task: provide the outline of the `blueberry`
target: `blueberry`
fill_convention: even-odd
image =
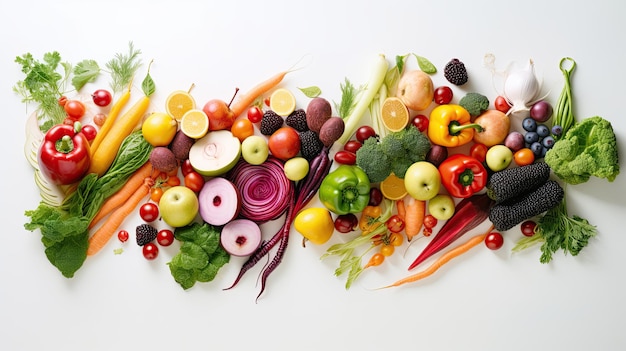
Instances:
[[[527,131],[528,132],[535,132],[537,127],[537,122],[533,119],[531,117],[527,117],[523,120],[522,125],[523,129]]]
[[[550,149],[554,145],[555,141],[553,137],[552,136],[548,136],[542,139],[542,144],[545,148]]]
[[[551,130],[552,134],[556,136],[560,136],[561,135],[563,130],[561,126],[557,125],[554,125]]]
[[[535,142],[531,144],[530,148],[537,158],[542,156],[543,149],[543,145],[542,144],[538,142]]]
[[[543,138],[549,135],[550,134],[550,130],[547,126],[543,124],[538,124],[540,125],[537,125],[536,131],[540,138]]]
[[[531,143],[537,142],[539,141],[539,137],[538,133],[533,131],[528,131],[530,132],[525,133],[524,138],[526,143],[533,144]]]

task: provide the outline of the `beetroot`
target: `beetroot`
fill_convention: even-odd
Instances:
[[[150,155],[149,160],[152,165],[154,169],[162,172],[169,173],[175,170],[178,166],[178,161],[175,156],[173,152],[168,148],[163,146],[158,146],[152,150]]]

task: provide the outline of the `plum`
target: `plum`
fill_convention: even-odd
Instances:
[[[525,147],[525,139],[523,134],[517,131],[511,131],[507,136],[504,141],[504,145],[506,146],[514,152],[519,150]]]

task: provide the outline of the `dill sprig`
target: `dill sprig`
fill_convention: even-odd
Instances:
[[[363,89],[358,89],[350,82],[348,78],[345,78],[344,84],[340,84],[340,88],[342,93],[340,103],[335,103],[335,107],[339,116],[343,118],[347,117],[351,112],[355,106],[357,102],[357,98],[360,93]]]
[[[115,57],[106,63],[106,66],[110,72],[112,80],[110,84],[113,91],[116,92],[120,92],[129,85],[133,78],[135,73],[142,63],[139,57],[141,51],[134,48],[133,42],[129,42],[129,50],[128,54],[123,54],[119,53],[115,55]]]

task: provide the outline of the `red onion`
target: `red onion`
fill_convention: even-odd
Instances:
[[[258,223],[274,220],[280,217],[286,210],[290,202],[287,200],[294,196],[294,184],[285,175],[282,161],[274,157],[270,157],[263,163],[259,165],[253,165],[243,161],[239,161],[229,173],[231,180],[235,185],[240,193],[241,199],[241,216],[249,219]]]

